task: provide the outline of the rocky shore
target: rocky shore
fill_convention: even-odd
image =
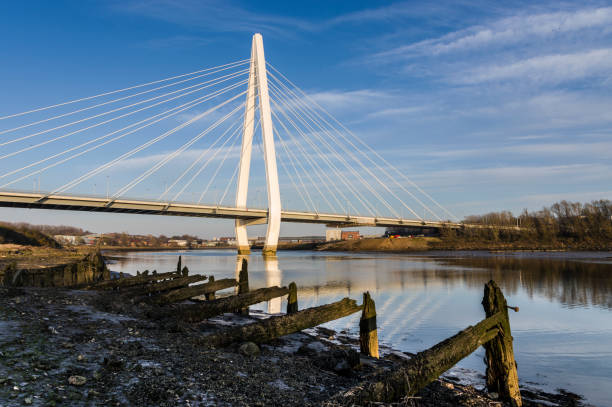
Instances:
[[[0,406],[38,405],[43,406],[67,405],[74,406],[104,405],[115,406],[333,406],[342,405],[340,394],[383,369],[392,369],[411,356],[385,349],[380,360],[360,357],[355,350],[359,348],[354,338],[322,328],[290,335],[261,346],[250,343],[240,343],[224,348],[194,346],[194,339],[232,324],[243,324],[267,315],[255,313],[250,316],[226,315],[197,324],[159,323],[146,318],[146,307],[121,300],[109,293],[58,288],[0,288]],[[415,398],[405,399],[401,406],[502,406],[495,398],[445,377],[431,384]],[[551,395],[526,391],[525,406],[580,406],[579,397],[569,394]]]

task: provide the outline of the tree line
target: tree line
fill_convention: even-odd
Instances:
[[[563,200],[541,210],[532,212],[525,210],[519,215],[515,217],[510,211],[493,212],[482,215],[473,215],[465,218],[464,223],[491,226],[491,228],[474,228],[466,227],[459,229],[443,228],[440,233],[442,238],[445,242],[465,241],[479,241],[505,243],[517,245],[531,245],[538,244],[550,247],[566,247],[604,249],[612,247],[612,200],[597,200],[589,203],[571,202]],[[494,228],[496,226],[505,228]]]

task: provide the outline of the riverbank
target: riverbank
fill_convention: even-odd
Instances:
[[[328,251],[363,252],[385,252],[394,253],[432,251],[605,251],[612,250],[612,244],[591,244],[587,242],[575,244],[560,242],[553,244],[545,244],[519,241],[510,243],[495,241],[451,240],[435,237],[417,237],[385,238],[381,237],[319,243],[291,244],[279,245],[278,250],[305,250]]]
[[[331,397],[349,389],[380,370],[396,367],[411,355],[386,349],[380,361],[362,357],[358,369],[349,369],[344,358],[358,345],[353,338],[325,329],[317,329],[284,337],[269,344],[251,348],[239,344],[221,349],[192,345],[193,339],[232,324],[241,324],[267,315],[258,313],[248,317],[227,315],[195,325],[181,324],[160,325],[146,318],[141,307],[100,292],[59,289],[25,288],[0,288],[0,404],[5,406],[32,405],[99,405],[172,406],[176,405],[261,406],[289,405],[306,406],[335,405],[327,402]],[[441,379],[431,384],[418,397],[399,404],[409,406],[477,406],[504,405],[486,394],[448,379]],[[568,394],[549,395],[526,392],[525,406],[550,405],[567,406],[580,404],[577,398]]]

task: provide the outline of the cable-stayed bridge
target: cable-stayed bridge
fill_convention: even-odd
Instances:
[[[351,132],[311,97],[265,60],[262,36],[254,34],[250,58],[167,78],[0,117],[0,184],[0,206],[11,207],[223,218],[235,219],[235,229],[240,253],[249,252],[246,226],[268,223],[264,254],[275,254],[281,222],[321,223],[330,226],[399,226],[460,227],[454,216],[392,164]]]

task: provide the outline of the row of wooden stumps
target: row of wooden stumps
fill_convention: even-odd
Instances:
[[[285,315],[274,316],[246,325],[230,327],[215,333],[194,338],[194,342],[210,346],[225,346],[235,342],[249,341],[262,343],[362,311],[359,327],[361,353],[366,356],[379,358],[375,303],[368,292],[363,294],[363,305],[358,305],[355,300],[345,298],[336,302],[302,310],[298,309],[297,285],[293,282],[287,287],[270,287],[249,291],[247,260],[243,259],[238,280],[230,279],[215,280],[211,275],[207,283],[192,286],[188,285],[207,278],[203,276],[188,276],[188,269],[181,266],[180,256],[176,271],[169,273],[144,273],[135,277],[102,282],[93,287],[97,289],[118,289],[135,296],[149,295],[149,302],[163,306],[152,309],[150,317],[196,322],[230,312],[248,315],[248,306],[287,295],[287,307]],[[519,310],[508,306],[501,290],[495,282],[491,281],[485,285],[483,302],[486,318],[478,323],[418,354],[394,371],[382,373],[373,380],[368,381],[337,397],[344,404],[392,403],[414,395],[480,346],[484,346],[486,351],[486,379],[488,391],[497,393],[500,399],[515,407],[522,406],[508,314],[508,308]],[[216,298],[214,292],[231,287],[237,287],[236,295]],[[189,299],[203,296],[207,299],[194,303],[183,303]]]

